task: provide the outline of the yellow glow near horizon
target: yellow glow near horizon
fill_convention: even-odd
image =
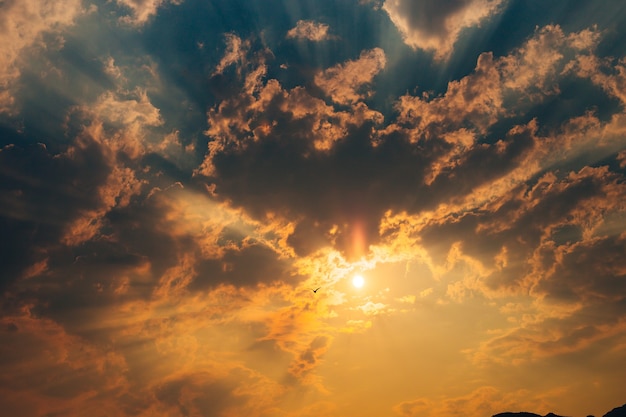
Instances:
[[[362,275],[357,274],[357,275],[354,276],[352,280],[352,283],[355,288],[361,288],[364,286],[365,282],[365,281]]]

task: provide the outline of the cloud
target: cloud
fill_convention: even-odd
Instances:
[[[497,255],[502,247],[497,240],[498,236],[504,238],[524,236],[523,242],[531,247],[539,243],[541,238],[551,231],[566,224],[573,224],[586,230],[592,230],[607,211],[623,209],[614,203],[612,198],[606,198],[604,193],[619,194],[623,193],[622,187],[614,183],[604,184],[612,176],[604,170],[584,169],[578,173],[571,172],[566,178],[559,179],[551,173],[539,178],[532,187],[521,184],[506,193],[488,200],[478,210],[487,210],[481,213],[465,214],[454,222],[442,211],[443,218],[431,222],[422,229],[421,233],[424,243],[434,248],[438,246],[445,248],[445,254],[455,241],[465,240],[459,236],[472,236],[472,240],[484,235],[485,240],[481,246],[468,245],[467,251],[472,246],[484,251],[491,248],[488,252],[492,256],[501,256],[500,261],[504,262],[507,254]],[[512,252],[520,253],[520,241]],[[448,232],[451,239],[447,240]]]
[[[144,126],[159,126],[162,122],[158,109],[153,106],[149,99],[145,90],[139,89],[129,94],[131,97],[125,99],[118,96],[113,93],[108,92],[99,97],[97,102],[93,106],[93,112],[103,119],[109,122],[126,128],[133,129],[135,124],[140,124]]]
[[[102,219],[113,207],[127,207],[132,197],[138,195],[144,182],[138,179],[134,170],[117,159],[122,154],[135,160],[145,153],[147,147],[146,132],[148,128],[161,125],[162,121],[158,110],[150,103],[145,91],[139,90],[130,98],[125,100],[110,92],[102,95],[93,105],[75,109],[88,125],[74,147],[68,148],[67,157],[71,159],[76,155],[76,147],[80,147],[92,141],[98,144],[104,157],[109,165],[111,171],[104,183],[98,186],[97,194],[100,198],[100,205],[84,211],[69,227],[63,240],[65,244],[76,245],[91,239],[96,236],[103,224]]]
[[[159,8],[168,3],[175,5],[181,4],[184,0],[115,0],[118,4],[126,7],[131,10],[131,15],[123,17],[121,20],[135,25],[144,25],[150,18],[156,14]]]
[[[479,57],[475,71],[462,79],[450,82],[445,94],[432,98],[425,94],[421,97],[406,95],[400,98],[396,106],[399,113],[398,124],[386,127],[382,135],[403,133],[414,143],[427,143],[438,152],[429,157],[430,171],[425,180],[432,190],[456,190],[456,196],[466,194],[461,189],[465,175],[458,175],[465,167],[474,171],[473,191],[467,198],[482,200],[506,192],[502,187],[510,189],[511,185],[530,178],[542,168],[555,163],[555,157],[566,161],[590,145],[594,133],[576,134],[582,127],[579,123],[595,126],[596,134],[606,136],[596,124],[597,118],[586,115],[552,128],[556,133],[560,128],[564,130],[559,140],[554,137],[546,141],[536,137],[537,122],[532,120],[524,126],[511,127],[505,138],[498,141],[496,146],[485,143],[478,143],[496,122],[509,120],[512,124],[520,114],[558,94],[560,83],[566,76],[568,66],[576,62],[577,57],[592,55],[596,36],[586,30],[566,35],[558,25],[538,29],[534,37],[509,55],[496,59],[486,52]],[[475,163],[480,156],[488,154],[503,163],[507,172],[496,171],[499,164],[490,164],[489,174],[476,182],[476,175],[481,165]],[[538,54],[537,47],[547,56],[560,56],[548,65],[530,65]],[[608,155],[619,147],[615,141],[611,146],[608,142],[604,150]]]
[[[62,4],[43,0],[31,0],[17,1],[9,0],[2,3],[2,13],[0,17],[0,32],[4,40],[0,46],[0,113],[12,113],[16,111],[14,105],[16,85],[21,74],[29,48],[47,48],[41,37],[45,35],[56,35],[61,36],[64,29],[74,24],[76,20],[84,11],[81,0],[70,0]]]
[[[386,57],[384,51],[378,47],[367,51],[362,51],[358,59],[346,62],[327,69],[322,72],[317,74],[314,79],[316,85],[318,86],[337,103],[342,104],[350,104],[366,98],[368,94],[362,92],[363,88],[372,83],[373,79],[386,66]]]
[[[379,302],[375,303],[371,301],[370,301],[356,308],[360,310],[367,316],[374,316],[378,315],[383,314],[388,310],[388,306],[384,304]]]
[[[290,371],[295,377],[302,378],[307,374],[317,367],[321,357],[328,348],[329,342],[329,338],[326,336],[318,336],[311,341],[308,347],[304,351],[299,353],[297,360],[292,363],[290,367]]]
[[[103,328],[92,328],[82,337],[69,316],[57,321],[47,318],[37,318],[26,308],[4,315],[0,323],[4,335],[6,328],[11,328],[10,339],[4,338],[2,366],[4,370],[12,374],[13,378],[0,377],[0,392],[10,393],[24,402],[6,403],[17,414],[43,415],[50,412],[56,412],[71,416],[104,410],[121,416],[140,415],[185,415],[188,411],[211,414],[226,412],[260,415],[269,413],[280,395],[284,394],[284,387],[265,375],[227,358],[223,348],[213,344],[214,330],[208,338],[197,335],[206,333],[207,317],[211,317],[206,304],[211,299],[207,299],[198,304],[186,303],[176,315],[176,320],[153,316],[160,304],[144,303],[114,303],[121,310],[102,318]],[[93,309],[86,309],[82,312],[90,318],[76,318],[82,326],[96,324]],[[188,313],[205,303],[205,308],[197,315]],[[54,381],[34,377],[44,371]],[[102,350],[101,337],[108,338],[108,348]],[[129,359],[137,355],[143,358],[141,363]],[[114,398],[101,393],[116,391]],[[221,325],[218,320],[211,325],[213,329]],[[109,311],[111,304],[107,304],[102,312]]]
[[[591,28],[572,33],[565,33],[559,25],[548,25],[536,31],[533,37],[526,42],[519,48],[517,53],[502,60],[502,68],[506,79],[505,86],[512,89],[526,91],[534,93],[535,88],[545,93],[558,93],[553,89],[556,82],[570,66],[579,60],[586,60],[596,48],[600,39],[600,33],[595,29]]]
[[[203,415],[214,415],[230,413],[260,415],[271,412],[271,405],[274,399],[282,390],[276,385],[261,376],[244,368],[232,368],[224,375],[213,375],[207,372],[196,372],[180,375],[160,383],[154,390],[154,395],[160,406],[165,407],[168,415],[182,416],[189,415],[189,413]]]
[[[542,269],[546,273],[533,289],[534,294],[542,298],[545,303],[560,306],[570,313],[559,317],[547,318],[544,323],[544,329],[552,329],[552,335],[534,328],[537,324],[529,324],[518,331],[523,334],[533,329],[537,337],[529,337],[527,347],[531,354],[540,356],[560,354],[584,349],[596,342],[623,333],[626,321],[626,311],[623,307],[625,301],[624,282],[626,282],[626,263],[619,254],[626,248],[626,240],[624,236],[603,236],[572,244],[541,248],[541,258],[545,264]]]
[[[541,397],[533,399],[529,398],[529,392],[524,390],[518,390],[506,393],[502,392],[498,389],[491,386],[483,386],[466,395],[450,398],[440,398],[436,400],[422,398],[403,402],[394,406],[394,410],[400,417],[435,416],[444,415],[448,416],[483,415],[493,415],[504,410],[538,409],[542,412],[549,409],[545,400]]]
[[[514,119],[529,108],[561,94],[561,87],[574,75],[595,83],[609,96],[622,100],[617,92],[622,78],[619,60],[596,60],[594,51],[598,41],[598,32],[589,30],[566,34],[558,25],[537,29],[535,36],[509,55],[496,59],[484,54],[480,57],[474,73],[450,84],[446,93],[437,98],[404,96],[399,103],[399,126],[390,125],[381,133],[383,142],[390,134],[406,134],[415,144],[438,143],[442,152],[427,159],[433,170],[425,179],[431,193],[460,186],[452,194],[422,197],[422,208],[430,197],[445,203],[430,211],[417,212],[410,221],[400,212],[397,218],[400,228],[388,223],[380,232],[390,239],[407,239],[427,251],[426,261],[435,276],[447,282],[446,297],[462,304],[474,297],[497,299],[514,296],[525,298],[527,308],[507,315],[513,326],[471,352],[478,363],[494,361],[537,361],[556,355],[583,351],[604,341],[618,339],[623,332],[622,296],[612,299],[607,288],[612,285],[612,294],[622,294],[620,284],[623,266],[609,255],[624,249],[619,225],[603,228],[603,219],[622,216],[624,188],[620,183],[621,174],[606,167],[594,168],[584,167],[605,158],[618,158],[624,142],[618,138],[622,131],[622,116],[619,112],[602,121],[590,110],[551,126],[532,120],[527,124],[512,127],[503,138],[492,144],[481,141],[495,123]],[[470,191],[462,186],[466,175],[471,175],[473,185],[484,183]],[[590,269],[575,266],[573,260],[587,261],[591,256],[599,262],[588,262]],[[479,166],[489,164],[489,174],[483,178]],[[475,96],[490,100],[490,104],[473,101]],[[499,161],[503,161],[507,169],[498,172]],[[474,93],[463,88],[472,86]],[[516,102],[512,97],[525,97]]]
[[[535,361],[546,357],[582,350],[601,340],[614,337],[622,332],[624,323],[622,276],[626,266],[616,254],[624,249],[623,235],[602,234],[601,225],[606,217],[625,212],[626,208],[621,202],[626,191],[616,174],[602,168],[586,168],[559,180],[552,174],[546,174],[531,188],[523,187],[492,206],[495,210],[464,216],[455,223],[446,222],[430,230],[429,226],[421,232],[422,242],[435,253],[440,250],[434,242],[439,242],[447,259],[457,264],[463,262],[470,267],[463,278],[448,285],[448,296],[460,302],[470,297],[480,295],[493,299],[530,294],[528,308],[506,311],[507,319],[515,325],[498,335],[472,353],[476,361]]]
[[[263,321],[267,327],[267,334],[258,340],[263,341],[271,341],[284,352],[288,352],[292,357],[287,371],[301,383],[317,385],[322,390],[322,386],[315,377],[311,375],[312,371],[319,366],[320,359],[330,346],[331,338],[328,332],[323,330],[322,323],[316,320],[323,311],[321,306],[302,304],[304,300],[300,298],[293,298],[296,305],[282,308],[278,311],[267,314]]]
[[[325,40],[334,39],[334,38],[329,32],[329,25],[309,20],[299,20],[294,28],[290,29],[287,33],[287,38],[298,39],[306,39],[310,41],[317,42]]]
[[[65,91],[68,103],[45,123],[60,125],[52,132],[36,116],[44,113],[34,98],[13,126],[1,121],[6,144],[0,151],[1,357],[0,395],[10,413],[27,415],[205,415],[344,415],[353,398],[337,389],[345,383],[361,396],[380,391],[363,377],[381,370],[365,354],[382,335],[382,350],[393,353],[390,382],[399,416],[487,415],[513,407],[535,409],[549,397],[521,391],[497,378],[504,370],[529,376],[511,364],[547,365],[591,354],[622,357],[625,345],[624,272],[626,193],[623,178],[626,119],[623,109],[624,61],[598,55],[603,31],[594,27],[570,33],[555,24],[538,28],[514,50],[481,53],[473,70],[452,80],[440,92],[405,93],[392,104],[382,87],[397,73],[386,65],[394,50],[346,44],[359,57],[324,68],[297,55],[282,36],[225,34],[223,48],[208,48],[216,30],[247,32],[248,16],[222,20],[206,39],[171,37],[162,49],[154,47],[156,28],[126,27],[111,43],[106,36],[62,52],[60,60],[74,54],[94,64],[99,74],[80,68],[97,85]],[[454,1],[445,3],[385,3],[389,15],[420,6],[435,17],[432,22],[406,20],[420,33],[428,33],[441,50],[452,48],[459,31],[482,22],[497,11],[501,2]],[[126,21],[145,25],[165,2],[117,1],[132,13]],[[300,21],[288,38],[328,39],[330,29],[313,21]],[[192,58],[207,81],[197,85],[181,63],[162,50],[181,41],[178,58]],[[395,347],[387,335],[413,319],[433,329],[400,336]],[[429,373],[430,348],[448,363],[451,374]],[[426,393],[403,381],[424,365]],[[369,273],[367,287],[355,292],[348,277],[357,272]],[[389,412],[391,398],[382,395],[372,402],[372,414]],[[460,375],[468,391],[455,393],[439,388]],[[402,79],[392,80],[405,91],[419,91]],[[411,366],[394,361],[404,348]],[[50,32],[42,29],[28,45],[35,45]],[[58,17],[54,31],[73,24]],[[182,19],[184,10],[174,7],[167,11]],[[136,55],[142,46],[150,49],[151,57]],[[26,45],[14,56],[18,67]],[[468,327],[468,312],[478,312]],[[278,67],[289,57],[289,69]]]
[[[567,69],[577,74],[577,76],[591,79],[596,84],[602,87],[606,92],[619,99],[623,104],[626,103],[626,96],[624,92],[626,88],[626,60],[622,59],[615,66],[610,58],[605,59],[601,59],[595,56],[584,55],[577,58],[575,62],[570,63]]]
[[[396,105],[400,115],[399,119],[401,123],[417,127],[416,132],[429,138],[442,135],[448,142],[466,145],[474,141],[473,133],[485,134],[491,126],[498,121],[524,113],[532,106],[537,104],[559,93],[559,82],[573,65],[591,56],[598,42],[599,33],[588,30],[567,34],[559,26],[549,25],[538,29],[535,34],[520,47],[505,56],[496,58],[488,51],[479,56],[474,72],[462,78],[448,83],[447,91],[442,96],[430,97],[427,93],[420,97],[408,95],[402,96]]]
[[[402,123],[410,123],[418,128],[415,133],[431,137],[435,135],[445,135],[446,140],[451,143],[470,144],[476,141],[471,132],[462,127],[463,123],[468,123],[482,133],[507,112],[503,106],[502,76],[490,53],[484,53],[479,57],[473,74],[469,75],[458,81],[453,81],[448,84],[448,88],[444,96],[431,98],[427,95],[420,97],[406,95],[401,97],[397,105]],[[446,129],[443,133],[439,127]]]
[[[24,144],[4,148],[0,153],[0,157],[5,159],[3,177],[10,179],[10,191],[17,194],[20,198],[7,200],[3,211],[5,232],[18,236],[33,227],[46,232],[31,236],[30,244],[12,246],[15,254],[3,279],[3,285],[12,283],[22,275],[41,275],[46,269],[27,267],[27,263],[44,265],[55,252],[54,246],[59,244],[76,247],[102,236],[102,231],[109,223],[107,217],[114,210],[128,207],[133,199],[139,197],[146,182],[136,170],[138,161],[152,147],[147,138],[148,131],[161,126],[163,122],[159,112],[150,102],[144,88],[128,92],[120,88],[119,92],[106,92],[91,103],[71,107],[66,118],[68,143],[52,152],[43,144],[35,146]],[[18,166],[22,158],[39,162],[38,171],[29,171],[28,165]],[[43,228],[36,224],[46,224]]]
[[[595,134],[608,138],[600,148],[606,156],[619,149],[619,121],[603,125],[592,113],[580,116],[553,127],[550,134],[539,137],[537,120],[515,125],[520,115],[558,94],[560,81],[570,73],[568,68],[581,57],[591,55],[597,42],[597,33],[588,30],[567,34],[557,25],[538,29],[526,43],[506,56],[495,58],[489,53],[480,55],[475,71],[457,81],[451,81],[446,92],[438,97],[404,95],[397,102],[398,117],[395,122],[379,128],[383,118],[360,101],[365,96],[358,92],[360,86],[371,82],[384,57],[383,51],[363,51],[359,60],[344,63],[317,74],[316,81],[337,102],[351,107],[340,110],[323,102],[300,86],[287,91],[275,79],[263,80],[265,64],[261,61],[241,75],[242,91],[209,110],[209,151],[198,173],[213,178],[217,191],[261,218],[268,213],[277,213],[296,223],[288,242],[300,254],[310,253],[330,243],[349,253],[361,253],[380,239],[378,228],[385,211],[416,213],[434,209],[445,200],[451,212],[478,206],[505,194],[556,162],[575,159],[591,146]],[[486,139],[495,123],[508,123],[508,132],[491,143]],[[536,66],[536,57],[542,54],[560,57]],[[331,180],[327,175],[329,166],[343,166]],[[349,74],[366,74],[351,84]],[[318,172],[314,183],[308,180],[309,172]],[[257,154],[268,154],[261,165]],[[358,181],[351,174],[364,171]],[[401,169],[406,166],[417,167],[411,172]],[[391,187],[377,187],[376,184],[395,184]],[[341,213],[351,213],[349,222]],[[301,184],[301,192],[290,185]],[[270,163],[273,154],[280,159]],[[272,199],[260,198],[272,194]]]
[[[62,154],[54,155],[43,145],[20,146],[5,147],[0,153],[3,167],[2,175],[6,180],[5,190],[14,197],[6,200],[2,207],[3,226],[7,236],[15,236],[14,244],[7,246],[8,252],[13,254],[7,261],[7,268],[3,269],[2,284],[7,284],[17,279],[29,263],[41,262],[46,256],[46,247],[62,240],[67,226],[78,218],[82,212],[90,212],[100,205],[101,195],[92,192],[104,183],[111,173],[111,168],[99,145],[89,138],[85,138]],[[27,161],[38,163],[38,172],[29,172]],[[19,239],[30,231],[28,240]],[[85,174],[78,174],[83,170],[87,170]],[[61,197],[64,204],[58,204]],[[102,196],[108,195],[104,190]]]
[[[503,0],[455,0],[443,2],[435,0],[385,0],[383,7],[404,38],[404,42],[411,47],[434,51],[436,59],[446,59],[452,54],[454,46],[461,31],[469,27],[476,26],[486,19],[499,12]]]
[[[87,342],[80,337],[67,331],[63,326],[48,318],[37,317],[28,306],[12,312],[4,310],[0,325],[3,329],[2,360],[3,375],[0,379],[0,393],[13,395],[16,400],[6,402],[7,409],[18,415],[41,415],[52,412],[70,415],[80,414],[80,409],[85,412],[94,411],[98,406],[110,409],[106,401],[95,396],[96,390],[119,390],[125,388],[125,373],[129,369],[123,356],[118,353],[105,350],[95,344]],[[45,368],[47,378],[37,378]],[[12,327],[11,333],[4,332],[7,325]]]
[[[242,41],[242,39],[236,35],[231,33],[225,34],[226,50],[222,58],[215,69],[214,74],[220,74],[229,66],[235,64],[244,65],[250,45],[248,41]]]

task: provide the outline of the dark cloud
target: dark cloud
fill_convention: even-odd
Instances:
[[[229,284],[239,286],[248,286],[282,280],[288,277],[289,264],[282,262],[274,251],[262,245],[253,243],[246,245],[240,249],[226,249],[221,259],[200,261],[198,267],[197,276],[189,286],[189,290],[204,290],[222,284]]]
[[[209,374],[195,373],[197,374],[186,375],[174,380],[163,383],[155,389],[155,397],[161,403],[174,409],[177,415],[185,416],[197,413],[209,415],[217,415],[226,411],[230,407],[243,399],[232,396],[232,391],[237,385],[232,385],[228,386],[224,381],[217,380]]]
[[[613,236],[593,239],[587,242],[580,242],[555,249],[554,265],[547,265],[546,269],[555,271],[539,282],[534,290],[556,300],[571,303],[581,302],[597,304],[597,308],[607,309],[607,318],[614,317],[616,320],[626,314],[625,305],[626,276],[623,272],[625,265],[622,254],[626,246],[626,240],[621,236]]]
[[[313,339],[308,347],[305,351],[300,353],[296,361],[291,366],[290,372],[296,376],[302,377],[302,375],[306,374],[316,367],[324,352],[328,349],[329,341],[327,337],[323,336],[319,336]]]
[[[45,146],[39,144],[23,147],[19,145],[5,147],[0,153],[3,198],[1,219],[3,239],[2,262],[2,285],[5,289],[22,275],[28,266],[45,259],[47,248],[57,244],[62,238],[68,224],[80,215],[82,211],[96,207],[100,200],[92,191],[104,182],[110,170],[99,146],[95,143],[87,139],[69,153],[53,155],[48,152]]]

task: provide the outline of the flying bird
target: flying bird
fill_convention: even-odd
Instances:
[[[318,287],[318,288],[311,290],[315,293],[322,287]]]

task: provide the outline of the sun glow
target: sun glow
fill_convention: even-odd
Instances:
[[[363,276],[357,274],[357,275],[354,276],[352,280],[352,283],[355,288],[361,288],[364,286],[365,282]]]

